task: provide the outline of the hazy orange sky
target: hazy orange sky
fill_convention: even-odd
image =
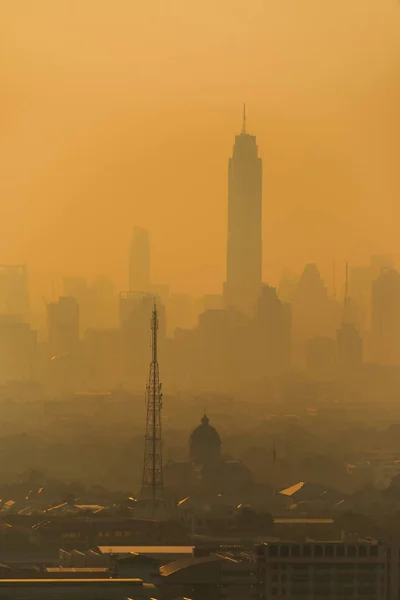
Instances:
[[[332,261],[366,262],[371,253],[389,252],[400,254],[400,2],[394,0],[54,0],[0,0],[0,78],[2,107],[0,117],[0,263],[28,262],[34,292],[49,296],[53,278],[60,292],[62,276],[111,275],[119,289],[127,287],[127,255],[134,224],[151,231],[154,281],[170,283],[173,291],[218,292],[225,277],[227,202],[227,163],[236,134],[240,131],[243,101],[248,105],[248,130],[256,134],[264,168],[264,280],[277,284],[283,265],[299,269],[307,261],[317,261],[329,276]]]

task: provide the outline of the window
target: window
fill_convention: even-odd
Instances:
[[[273,587],[271,591],[271,595],[276,596],[278,595],[278,588],[274,587]]]
[[[370,548],[370,556],[378,556],[378,546],[376,545],[372,545]]]
[[[303,548],[303,556],[307,557],[311,557],[311,546],[309,545],[305,545]]]
[[[336,556],[339,557],[344,557],[345,555],[345,547],[342,545],[338,545],[336,549]]]
[[[359,555],[360,557],[364,557],[367,556],[367,547],[365,546],[360,546],[359,549]]]
[[[334,555],[334,546],[330,544],[327,544],[325,548],[325,556],[329,557],[333,557]]]
[[[115,533],[115,537],[122,537],[122,532],[120,531],[116,531]]]
[[[125,531],[124,534],[125,537],[130,537],[131,535],[131,531]]]
[[[97,534],[98,537],[103,537],[103,532],[101,531],[100,530]]]
[[[314,555],[318,557],[322,557],[323,555],[323,547],[320,545],[316,545],[314,551]]]
[[[280,551],[280,556],[283,557],[288,557],[289,555],[289,547],[286,545],[282,545]]]
[[[301,556],[301,550],[300,546],[296,545],[292,546],[292,556],[295,557]]]
[[[356,551],[356,547],[353,545],[349,545],[347,549],[347,556],[351,557],[355,557],[357,552]]]

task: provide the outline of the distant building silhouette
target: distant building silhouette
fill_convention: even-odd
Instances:
[[[328,337],[333,339],[340,324],[340,306],[334,298],[330,298],[317,266],[309,263],[304,269],[293,297],[292,309],[293,321],[293,359],[295,365],[304,368],[304,360],[308,353],[307,345],[309,340],[316,337]]]
[[[195,302],[194,298],[187,294],[171,294],[167,299],[166,304],[166,308],[168,328],[168,333],[172,336],[177,328],[187,329],[192,328],[196,325],[197,317]]]
[[[369,265],[355,266],[350,269],[350,283],[353,313],[353,322],[357,321],[357,323],[362,331],[369,329],[372,317],[372,286],[374,281],[386,270],[394,269],[394,261],[392,257],[385,255],[376,255],[371,257]],[[374,359],[374,355],[370,358]]]
[[[261,295],[258,304],[256,326],[260,343],[259,348],[262,361],[262,373],[275,376],[283,373],[289,371],[291,358],[291,309],[289,304],[282,303],[278,297],[276,289],[268,285],[262,286]]]
[[[0,382],[4,383],[8,381],[13,381],[32,380],[35,373],[35,369],[37,358],[37,336],[36,332],[31,330],[30,325],[22,322],[10,315],[4,315],[0,317]]]
[[[59,301],[48,304],[47,310],[48,320],[48,327],[49,349],[52,356],[57,357],[70,354],[75,354],[79,345],[79,305],[74,297],[59,297]]]
[[[343,323],[337,332],[337,363],[339,374],[347,376],[359,372],[363,361],[363,346],[362,339],[355,325],[350,323]]]
[[[145,230],[135,226],[130,250],[129,273],[129,290],[139,292],[149,292],[151,287],[150,268],[150,246],[149,233]]]
[[[214,465],[221,460],[221,439],[215,428],[210,425],[209,419],[205,413],[200,424],[192,433],[189,440],[189,445],[190,457],[194,464],[199,466],[210,465]]]
[[[331,381],[334,379],[336,372],[336,348],[335,341],[330,338],[321,336],[317,336],[309,340],[307,350],[307,373],[311,379],[318,381]]]
[[[137,389],[141,389],[146,378],[151,355],[151,351],[149,343],[149,329],[155,300],[153,294],[138,292],[121,292],[119,302],[120,325],[122,336],[122,349],[124,360],[124,380]],[[166,334],[165,308],[159,299],[157,300],[159,328],[158,333],[159,353],[162,354],[164,350]]]
[[[23,320],[28,320],[30,311],[29,300],[28,277],[27,267],[24,265],[0,265],[0,314],[6,314],[18,316]]]
[[[400,365],[400,274],[394,269],[383,270],[378,278],[373,282],[372,289],[372,322],[371,322],[374,359],[376,363],[384,365]]]
[[[225,303],[227,307],[233,307],[249,315],[253,315],[256,309],[256,305],[260,292],[262,272],[262,162],[258,155],[258,149],[255,136],[248,134],[246,130],[246,116],[244,112],[242,132],[236,136],[233,155],[229,160],[228,177],[228,229],[227,252],[227,278],[225,286]]]
[[[346,262],[345,292],[344,297],[342,322],[340,327],[337,332],[337,363],[339,376],[348,377],[359,373],[362,365],[363,357],[363,343],[358,329],[352,321],[355,315],[352,309],[352,303],[349,297],[348,284],[349,284],[348,271],[348,265]]]
[[[243,497],[243,491],[253,484],[253,477],[249,469],[241,462],[224,456],[222,452],[222,442],[219,433],[210,423],[209,417],[205,413],[199,426],[194,429],[189,438],[189,460],[169,461],[165,468],[166,484],[178,490],[184,495],[199,495],[203,498],[215,498],[216,492],[237,501],[238,497]]]
[[[64,278],[63,285],[63,297],[74,298],[77,302],[79,306],[79,317],[80,337],[82,337],[87,328],[92,326],[93,303],[91,291],[87,279],[79,277],[70,277]]]

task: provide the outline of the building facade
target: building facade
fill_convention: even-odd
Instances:
[[[299,600],[356,598],[392,600],[399,598],[399,547],[376,542],[361,542],[353,543],[339,542],[311,542],[302,544],[291,542],[279,542],[260,545],[255,550],[255,558],[258,564],[261,597],[266,598],[277,597],[285,599],[294,598]]]

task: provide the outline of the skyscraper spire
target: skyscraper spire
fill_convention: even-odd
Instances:
[[[243,117],[242,130],[242,134],[246,134],[246,105],[244,102],[243,109]]]

